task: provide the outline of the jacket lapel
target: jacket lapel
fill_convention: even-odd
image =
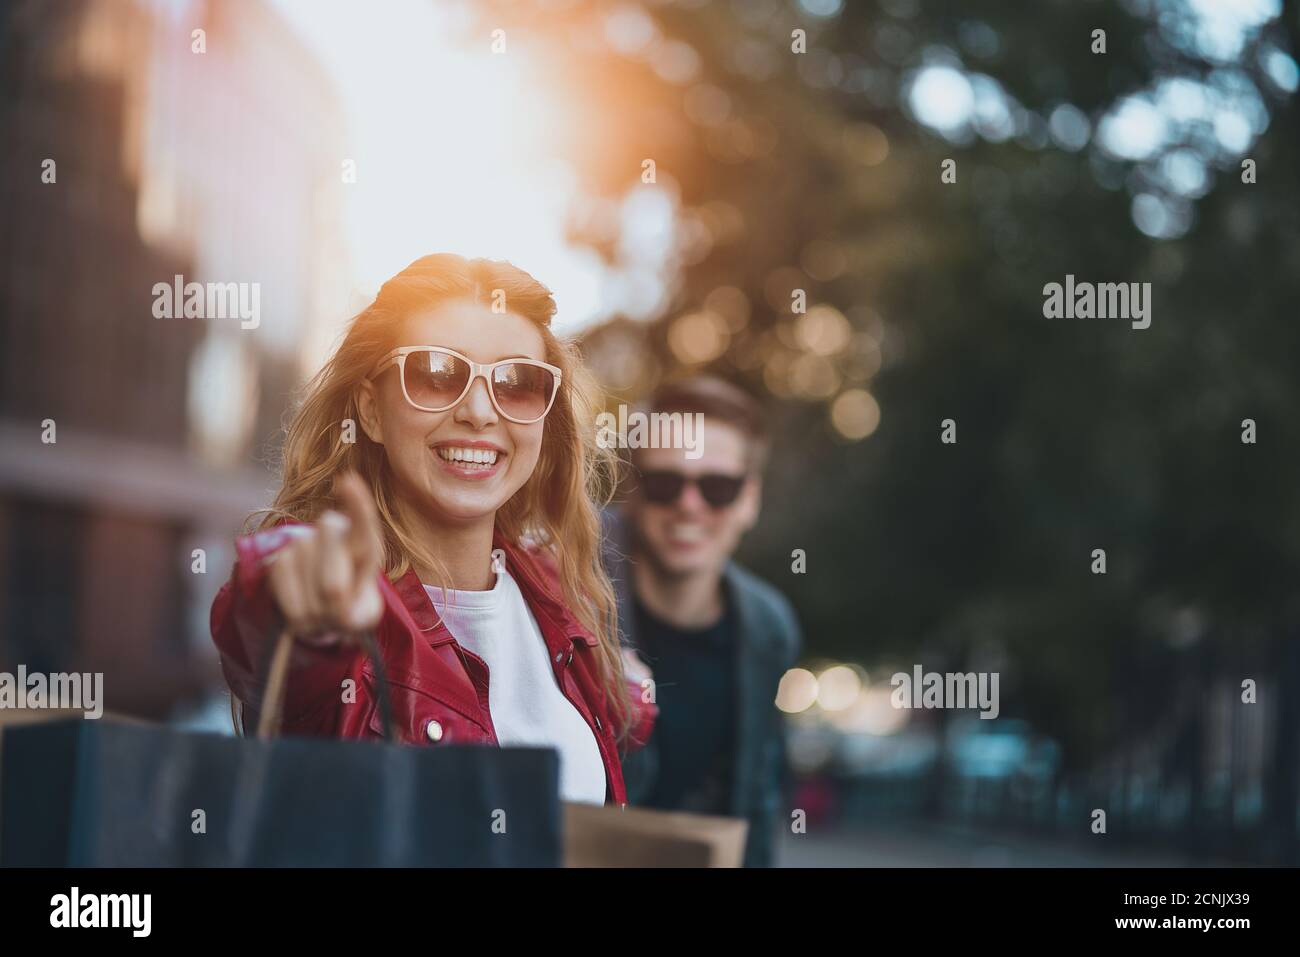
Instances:
[[[390,683],[405,686],[440,701],[486,728],[490,728],[480,696],[461,656],[453,635],[437,614],[416,572],[412,569],[394,584],[383,579],[380,586],[386,589],[385,600],[399,620],[386,633],[384,645],[387,676]],[[436,665],[430,666],[427,655],[419,655],[417,642],[423,642],[434,651]]]

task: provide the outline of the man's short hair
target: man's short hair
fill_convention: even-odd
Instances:
[[[747,468],[752,472],[759,472],[765,463],[768,451],[767,417],[760,402],[747,391],[719,377],[708,375],[695,375],[661,384],[654,392],[646,406],[646,411],[652,413],[702,413],[705,420],[725,423],[743,434],[747,441]]]

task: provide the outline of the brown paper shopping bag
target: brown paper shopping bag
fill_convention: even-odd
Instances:
[[[742,861],[748,822],[738,819],[636,808],[566,803],[564,807],[564,866],[569,867],[739,867]]]

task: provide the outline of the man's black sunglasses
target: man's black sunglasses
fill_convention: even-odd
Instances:
[[[745,476],[735,476],[713,473],[696,476],[691,476],[668,470],[641,470],[640,475],[640,490],[646,501],[658,505],[668,505],[677,501],[687,484],[695,484],[703,498],[712,508],[720,509],[735,503],[745,482]]]

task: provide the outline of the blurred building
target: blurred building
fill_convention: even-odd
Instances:
[[[209,602],[230,570],[232,538],[247,512],[268,502],[275,484],[265,455],[300,373],[301,345],[319,332],[313,319],[342,314],[347,275],[338,220],[342,122],[329,82],[291,30],[264,4],[161,3],[144,0],[21,1],[0,6],[0,324],[0,669],[104,671],[108,709],[158,717],[220,681],[206,628]],[[155,283],[257,283],[261,313],[255,329],[230,319],[155,318]]]

